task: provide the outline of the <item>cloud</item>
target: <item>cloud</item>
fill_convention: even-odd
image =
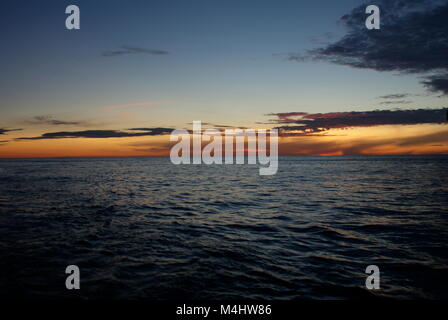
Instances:
[[[27,121],[27,123],[34,124],[39,124],[58,125],[87,125],[87,123],[83,121],[66,121],[54,119],[53,118],[52,116],[36,116],[31,120]]]
[[[387,105],[398,104],[407,104],[412,103],[412,101],[406,100],[394,100],[390,101],[384,101],[379,103],[382,104]]]
[[[281,124],[296,124],[294,125],[287,125],[276,127],[280,130],[280,134],[284,136],[293,135],[312,135],[334,129],[342,129],[354,127],[366,127],[382,125],[401,125],[424,124],[432,123],[437,124],[446,123],[447,120],[448,108],[441,109],[427,109],[405,110],[379,110],[359,112],[344,112],[322,113],[313,114],[297,112],[269,114],[277,117],[277,119],[270,120],[274,123]]]
[[[33,140],[54,139],[77,138],[112,138],[133,137],[148,136],[165,135],[170,133],[175,129],[169,128],[134,128],[132,129],[128,129],[128,131],[142,131],[140,132],[129,132],[117,130],[91,130],[68,132],[59,132],[45,133],[40,136],[34,137],[22,137],[15,140]]]
[[[378,99],[382,99],[387,101],[383,101],[379,103],[385,105],[404,104],[408,104],[413,102],[409,100],[406,100],[404,99],[413,96],[418,96],[416,95],[415,95],[407,93],[401,93],[397,94],[390,94],[378,97]],[[397,100],[400,99],[402,100]]]
[[[10,129],[0,128],[0,135],[5,134],[8,132],[17,131],[23,130],[21,129]]]
[[[169,55],[170,53],[169,51],[163,50],[147,49],[135,47],[127,46],[122,46],[121,45],[120,50],[108,51],[104,51],[101,55],[104,57],[110,57],[126,55],[138,54],[157,55]]]
[[[55,132],[45,133],[39,136],[33,137],[22,137],[14,140],[37,140],[56,139],[79,138],[123,138],[132,137],[151,136],[155,136],[171,134],[174,128],[170,128],[158,127],[150,128],[142,127],[140,128],[131,128],[123,130],[95,130],[73,131],[69,131]],[[218,129],[222,132],[223,132],[223,129]],[[202,132],[206,130],[203,128]],[[193,131],[187,130],[191,133]]]
[[[287,60],[300,62],[305,60],[326,61],[331,63],[364,69],[369,69],[378,71],[397,72],[401,74],[415,74],[423,76],[422,84],[430,91],[448,95],[448,0],[378,0],[374,3],[381,9],[381,30],[367,30],[365,26],[365,9],[369,2],[353,9],[351,13],[343,16],[340,21],[344,24],[348,31],[346,35],[339,40],[322,47],[309,51],[305,54],[293,53],[285,55]]]
[[[212,127],[218,129],[248,129],[247,127],[239,126],[226,125],[220,124],[216,124],[208,122],[201,122],[201,126],[203,127],[205,126]],[[193,123],[191,122],[190,122],[186,124],[193,125]],[[224,130],[219,130],[222,131]]]
[[[294,123],[299,119],[308,114],[309,113],[301,112],[287,112],[283,113],[271,113],[266,115],[269,116],[276,116],[279,118],[275,120],[271,120],[271,124],[272,122],[277,123]],[[266,124],[268,123],[263,123]]]
[[[427,87],[431,92],[441,92],[445,95],[447,95],[448,93],[448,77],[445,78],[441,78],[437,76],[433,76],[428,78],[428,80],[422,82],[426,88]]]
[[[176,129],[170,128],[157,127],[155,128],[131,128],[126,130],[135,131],[146,131],[154,134],[151,135],[158,135],[171,133],[171,132]]]
[[[406,98],[413,95],[407,93],[404,93],[400,94],[391,94],[378,97],[380,99],[401,99]]]

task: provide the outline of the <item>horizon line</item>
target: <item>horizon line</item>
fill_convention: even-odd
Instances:
[[[0,157],[0,160],[29,159],[31,160],[34,159],[86,159],[117,158],[170,158],[169,154],[165,156],[155,155],[134,155],[132,156],[63,156],[45,157],[47,156],[39,157]],[[400,154],[356,154],[334,155],[279,155],[279,157],[380,157],[403,156],[414,156],[418,157],[425,156],[448,156],[448,153],[414,154],[409,154],[404,153]]]

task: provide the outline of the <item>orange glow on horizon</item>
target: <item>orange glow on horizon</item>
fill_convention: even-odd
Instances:
[[[448,128],[444,125],[427,124],[429,125],[403,125],[366,127],[341,130],[337,129],[329,130],[324,134],[317,136],[283,137],[279,138],[279,155],[318,155],[327,156],[350,155],[382,155],[415,154],[448,154]],[[144,156],[169,156],[170,147],[177,142],[169,142],[169,135],[125,138],[76,138],[33,140],[13,140],[0,145],[0,158],[88,157],[121,157]]]

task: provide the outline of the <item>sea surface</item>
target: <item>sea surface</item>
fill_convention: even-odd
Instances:
[[[43,299],[127,299],[176,300],[267,299],[285,300],[298,299],[368,299],[375,298],[406,299],[411,298],[448,299],[448,156],[389,156],[381,157],[281,157],[277,175],[260,177],[257,165],[174,165],[166,158],[0,159],[0,297]],[[67,290],[65,268],[69,265],[78,265],[81,275],[81,290]],[[365,286],[367,265],[377,265],[380,270],[380,290],[370,291]]]

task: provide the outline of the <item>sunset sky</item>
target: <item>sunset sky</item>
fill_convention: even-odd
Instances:
[[[0,4],[0,32],[2,40],[0,55],[0,157],[164,156],[169,154],[169,134],[173,129],[191,128],[191,121],[201,120],[207,128],[245,127],[250,128],[278,128],[280,133],[279,152],[285,155],[448,154],[448,0],[385,1],[333,0],[301,1],[235,1],[231,0],[171,1],[164,0],[18,1]],[[81,12],[81,30],[65,29],[65,8],[72,3],[78,5]],[[366,30],[365,6],[375,4],[381,8],[381,30]]]

